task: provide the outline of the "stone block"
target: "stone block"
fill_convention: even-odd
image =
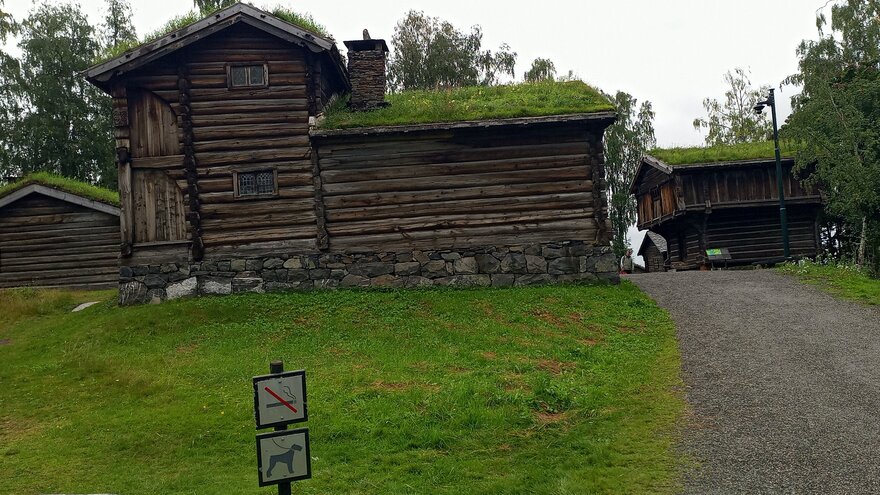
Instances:
[[[140,265],[138,266],[131,267],[132,272],[134,277],[139,277],[147,275],[149,272],[149,266]]]
[[[279,258],[270,258],[263,262],[263,269],[275,270],[283,268],[285,261]]]
[[[545,284],[549,283],[553,281],[553,277],[547,274],[528,274],[524,275],[520,275],[516,276],[515,284],[513,285],[520,286],[525,286]]]
[[[498,273],[500,270],[500,261],[491,254],[478,254],[474,257],[477,263],[479,273],[484,273],[489,274]]]
[[[618,262],[612,254],[605,254],[597,257],[595,272],[618,272]]]
[[[219,273],[220,272],[232,272],[231,266],[231,262],[229,261],[221,261],[217,263]]]
[[[133,270],[129,267],[120,267],[119,270],[119,274],[120,278],[127,279],[133,278],[134,274]]]
[[[542,256],[529,255],[525,255],[527,266],[527,272],[531,274],[547,273],[547,269],[548,265],[546,260]]]
[[[202,277],[200,281],[200,287],[199,291],[201,294],[212,295],[227,295],[232,293],[232,280],[228,278],[210,277]]]
[[[425,277],[432,278],[436,278],[445,277],[450,275],[450,273],[447,269],[447,262],[440,260],[433,260],[425,264],[422,268],[422,273]]]
[[[457,260],[461,258],[460,254],[456,252],[450,252],[446,253],[442,253],[441,256],[442,259],[448,261],[453,261]]]
[[[515,281],[515,275],[511,274],[492,274],[491,277],[491,285],[494,287],[509,287],[514,285]]]
[[[239,259],[231,261],[230,266],[230,271],[237,272],[243,272],[248,271],[247,264],[246,260]]]
[[[237,277],[232,279],[232,292],[237,294],[240,293],[252,292],[257,293],[262,293],[265,291],[263,287],[263,279],[252,277]]]
[[[197,295],[198,281],[196,277],[191,277],[179,282],[168,285],[166,289],[166,298],[170,300],[193,296]]]
[[[278,281],[282,282],[295,283],[300,283],[310,279],[310,271],[303,269],[296,270],[285,270],[286,274],[284,278],[278,278]]]
[[[394,264],[381,262],[370,262],[366,263],[359,263],[352,265],[349,269],[350,274],[366,278],[371,278],[394,273]]]
[[[333,279],[320,279],[314,281],[314,289],[334,289],[338,287],[340,283],[339,280]]]
[[[404,287],[411,288],[419,288],[430,287],[433,285],[433,281],[429,278],[417,276],[411,276],[404,279]]]
[[[368,287],[370,284],[370,279],[358,275],[350,274],[345,276],[340,283],[340,287]]]
[[[202,262],[200,266],[200,271],[207,272],[214,272],[218,271],[216,262]]]
[[[536,256],[541,256],[542,252],[542,246],[539,244],[532,244],[524,246],[523,254],[527,255]]]
[[[145,277],[143,282],[147,287],[149,289],[157,289],[162,288],[164,289],[167,284],[166,278],[160,275],[156,274],[150,274]]]
[[[147,288],[145,284],[135,281],[123,283],[119,284],[119,304],[123,306],[137,304],[141,304],[148,302],[147,295]]]
[[[172,263],[167,263],[169,264],[162,264],[160,267],[160,273],[166,274],[171,273],[178,271],[178,268],[176,264]]]
[[[301,259],[298,257],[294,257],[289,259],[283,263],[283,268],[288,269],[300,269],[303,267]]]
[[[408,276],[417,275],[421,268],[420,262],[402,262],[400,263],[396,263],[394,269],[394,273],[399,276]]]
[[[560,247],[545,246],[542,250],[542,256],[547,260],[563,257],[565,254],[564,249]]]
[[[404,280],[393,275],[383,275],[370,280],[370,285],[376,287],[403,287],[404,283]]]
[[[550,260],[548,264],[547,274],[558,275],[578,273],[580,270],[580,262],[579,258],[573,257],[563,257]]]
[[[500,264],[501,272],[503,273],[524,274],[527,270],[527,263],[525,255],[518,253],[510,253],[504,257]]]
[[[331,278],[338,281],[345,277],[347,273],[345,270],[339,269],[335,269],[331,270]]]
[[[308,271],[308,275],[310,280],[328,279],[330,278],[331,270],[329,269],[314,269]]]
[[[263,268],[263,264],[262,260],[256,259],[250,259],[246,261],[246,271],[252,271],[254,272],[259,271]]]
[[[431,261],[430,257],[425,253],[421,251],[416,251],[414,252],[413,253],[413,259],[423,265]]]
[[[453,263],[453,267],[455,275],[470,274],[474,274],[478,273],[479,269],[477,261],[475,257],[466,257],[455,260]]]

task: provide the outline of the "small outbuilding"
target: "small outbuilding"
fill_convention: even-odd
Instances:
[[[735,265],[778,262],[784,258],[774,147],[772,142],[721,147],[656,150],[643,158],[630,190],[638,202],[638,228],[660,235],[667,243],[667,267],[674,269],[696,269],[709,264],[708,250],[724,254],[726,264]],[[818,223],[823,206],[822,196],[816,188],[805,187],[792,173],[794,158],[783,156],[782,163],[784,192],[786,201],[791,255],[796,258],[815,257],[820,244]]]
[[[649,273],[666,271],[666,265],[668,257],[668,246],[666,240],[660,235],[654,232],[648,231],[645,236],[638,250],[637,255],[642,257],[644,261],[644,270]]]
[[[0,189],[0,288],[20,287],[113,288],[118,282],[119,215],[118,198],[114,192],[86,184],[45,174],[38,174]]]

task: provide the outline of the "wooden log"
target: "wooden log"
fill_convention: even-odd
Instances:
[[[216,218],[223,218],[231,216],[245,216],[267,214],[281,212],[310,212],[314,211],[314,198],[299,200],[273,201],[274,200],[251,201],[242,201],[231,203],[205,204],[201,211],[203,219]]]
[[[487,226],[518,225],[541,222],[551,218],[555,221],[568,220],[586,220],[591,218],[593,212],[588,209],[579,209],[575,210],[559,210],[547,212],[529,213],[519,212],[486,214],[482,212],[467,214],[445,215],[436,215],[417,217],[408,217],[340,223],[330,223],[327,228],[331,236],[345,236],[368,235],[384,233],[403,232]]]
[[[212,167],[224,165],[228,166],[236,164],[252,164],[256,162],[274,162],[288,160],[306,160],[309,156],[309,148],[288,148],[286,149],[256,150],[252,150],[228,152],[208,152],[200,153],[199,158],[199,167]]]
[[[275,111],[264,111],[256,113],[235,113],[225,114],[195,115],[191,116],[194,127],[209,127],[234,124],[236,125],[253,124],[270,124],[277,123],[281,124],[300,125],[304,123],[308,124],[308,115],[306,111],[296,111],[289,109],[279,109]]]
[[[325,196],[324,200],[326,205],[329,209],[389,205],[484,198],[565,193],[574,192],[592,192],[592,182],[583,180],[569,180],[563,181],[534,184],[529,183],[485,186],[455,189],[439,189],[410,192],[389,192],[332,196]]]
[[[255,100],[268,98],[277,99],[299,99],[307,97],[305,85],[289,85],[285,86],[276,86],[240,89],[232,90],[221,88],[194,89],[190,91],[193,102],[223,101],[242,100]]]
[[[184,155],[171,155],[167,156],[133,158],[131,164],[131,169],[164,169],[179,168],[183,167]]]
[[[265,99],[197,102],[192,102],[192,111],[201,116],[243,113],[278,112],[307,110],[307,100],[303,98],[293,98],[291,99]]]
[[[266,197],[250,199],[246,197],[242,198],[236,198],[232,191],[223,192],[207,193],[200,195],[203,208],[209,204],[230,203],[243,203],[249,201],[277,201],[281,202],[288,199],[297,199],[312,198],[314,194],[312,186],[310,182],[307,186],[295,187],[288,187],[280,190],[277,196],[266,198]]]
[[[307,123],[290,124],[290,123],[271,123],[267,124],[239,124],[205,127],[196,127],[194,130],[194,137],[196,141],[207,141],[225,139],[262,138],[284,136],[303,136],[307,138],[308,129],[309,127]]]
[[[293,148],[303,148],[309,146],[309,141],[308,136],[290,136],[275,138],[225,139],[221,139],[214,141],[196,141],[194,148],[196,153],[204,153],[222,151],[259,150]]]

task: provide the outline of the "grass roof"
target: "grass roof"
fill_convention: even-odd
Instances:
[[[649,152],[649,154],[671,166],[682,166],[711,163],[743,161],[775,158],[775,147],[772,141],[767,142],[747,143],[733,145],[702,147],[655,149]],[[792,147],[781,141],[780,145],[782,156],[793,156],[794,152]]]
[[[615,107],[598,90],[580,81],[545,82],[495,86],[463,87],[444,90],[430,90],[407,91],[388,95],[389,107],[367,112],[351,111],[342,99],[328,109],[326,118],[320,126],[323,129],[336,129],[452,122],[508,118],[531,117],[613,111]]]
[[[205,18],[222,9],[216,8],[204,14],[197,10],[192,10],[185,14],[174,17],[160,28],[145,35],[142,39],[118,44],[101,54],[94,64],[99,64],[117,57],[139,46],[156,40]],[[270,8],[262,9],[280,19],[312,33],[320,37],[332,39],[332,37],[324,26],[315,21],[310,14],[301,14],[280,5]]]
[[[20,180],[0,187],[0,198],[4,197],[31,184],[39,184],[92,200],[114,206],[120,206],[119,196],[117,192],[90,184],[44,172],[39,172],[31,174]]]

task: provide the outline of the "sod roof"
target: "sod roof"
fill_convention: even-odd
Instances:
[[[512,84],[514,85],[468,87],[439,90],[406,91],[386,96],[390,106],[367,112],[352,111],[342,99],[328,109],[325,120],[319,126],[325,130],[371,127],[443,123],[500,119],[594,113],[615,111],[613,104],[596,89],[580,81]]]
[[[82,182],[44,172],[39,172],[27,176],[19,181],[2,186],[0,186],[0,199],[29,185],[36,184],[41,185],[58,190],[94,201],[118,207],[120,204],[118,193],[114,191]]]
[[[670,166],[674,167],[717,163],[750,161],[766,159],[771,160],[775,158],[775,147],[773,142],[767,142],[749,143],[721,146],[659,149],[652,150],[648,154]],[[794,152],[792,147],[784,143],[780,143],[782,157],[792,157]]]

